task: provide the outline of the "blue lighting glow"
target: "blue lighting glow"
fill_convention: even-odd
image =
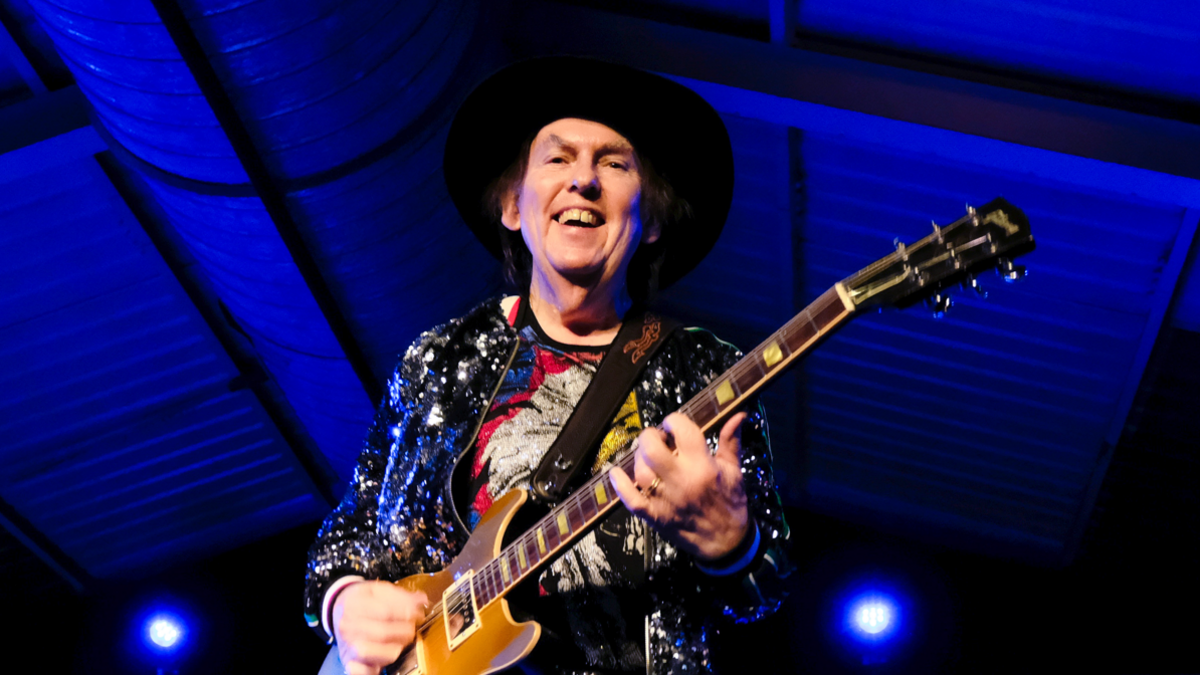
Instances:
[[[178,616],[167,613],[157,613],[145,621],[145,636],[148,646],[158,651],[165,652],[174,651],[183,645],[186,638],[186,628]]]
[[[892,619],[891,607],[885,603],[871,600],[860,605],[854,613],[854,620],[859,629],[869,634],[874,635],[886,630]]]
[[[846,602],[843,627],[847,633],[859,642],[872,643],[884,642],[895,636],[902,621],[901,607],[892,594],[876,589],[871,589],[856,594]]]

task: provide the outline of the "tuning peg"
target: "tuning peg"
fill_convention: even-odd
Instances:
[[[1015,265],[1011,259],[1001,258],[998,262],[996,270],[999,275],[1004,279],[1006,283],[1013,283],[1021,280],[1027,276],[1027,270],[1025,266]]]
[[[945,317],[948,310],[952,307],[953,303],[952,298],[948,295],[938,293],[932,296],[926,300],[927,307],[932,311],[934,318],[940,319]]]
[[[975,275],[971,274],[961,283],[964,290],[974,290],[978,296],[985,299],[988,297],[988,293],[979,282]]]

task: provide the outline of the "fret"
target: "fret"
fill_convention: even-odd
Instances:
[[[500,573],[505,587],[509,586],[512,582],[513,577],[510,571],[507,559],[507,555],[503,551],[498,561],[500,564]]]
[[[545,527],[540,528],[545,534],[548,545],[551,550],[557,549],[561,542],[561,538],[556,527],[551,523],[547,521],[542,521],[546,523]]]
[[[517,559],[523,573],[529,566],[528,560],[526,559],[525,548],[525,539],[520,539],[516,543],[516,547]]]
[[[595,501],[594,494],[586,491],[580,491],[578,500],[580,504],[580,508],[586,522],[590,522],[598,514],[599,508]]]
[[[575,507],[575,511],[578,513],[581,520],[579,528],[580,531],[586,529],[588,524],[592,520],[588,517],[584,507],[584,500],[580,494],[575,494],[573,499]]]
[[[731,376],[735,387],[740,395],[750,390],[764,378],[756,367],[758,359],[753,355],[744,359],[740,364],[742,367],[735,366],[732,370],[733,374]]]
[[[680,410],[695,422],[699,427],[703,428],[718,416],[720,411],[714,405],[716,399],[713,399],[704,392],[692,400],[698,403],[702,402],[703,406],[697,405],[691,405]],[[633,469],[631,467],[627,472]]]
[[[724,377],[717,380],[716,386],[713,391],[719,409],[727,406],[739,396],[741,392],[736,388],[731,377]]]
[[[596,481],[594,488],[594,493],[597,505],[602,508],[610,499],[605,487],[606,479]]]
[[[578,508],[573,509],[570,507],[578,505],[574,499],[569,499],[564,504],[564,509],[573,532],[579,531],[586,523],[586,518],[583,518],[582,513]]]
[[[547,554],[548,550],[542,529],[539,527],[534,529],[537,542],[539,555],[543,557]]]
[[[489,601],[491,592],[485,566],[480,568],[474,576],[476,583],[476,596],[478,605],[483,606]]]
[[[783,339],[790,353],[803,351],[804,347],[818,335],[816,328],[813,324],[808,309],[799,318],[803,319],[787,326],[781,331]]]
[[[540,562],[542,557],[539,553],[535,540],[531,537],[524,537],[522,545],[526,552],[527,559],[529,560],[531,567]]]
[[[504,590],[503,586],[499,583],[498,572],[494,564],[490,563],[483,568],[489,589],[489,595],[488,602],[499,596]]]
[[[760,355],[761,360],[760,367],[767,371],[774,368],[791,355],[792,351],[779,333],[775,333],[770,339],[763,349]]]
[[[524,571],[520,563],[521,559],[518,554],[518,551],[513,550],[507,556],[509,564],[512,568],[514,580],[518,578]]]
[[[814,322],[820,329],[824,330],[830,328],[846,311],[845,306],[841,303],[839,298],[839,301],[830,303],[825,307],[818,309],[814,318]]]
[[[554,512],[556,516],[557,530],[562,539],[566,539],[572,531],[565,507],[566,503],[556,508]]]

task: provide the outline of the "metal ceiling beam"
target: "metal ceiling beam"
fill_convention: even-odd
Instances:
[[[77,86],[73,85],[62,89],[0,108],[0,155],[62,137],[69,132],[90,126],[87,101]],[[20,175],[27,175],[28,171],[22,171]]]
[[[1042,149],[1200,180],[1200,126],[1013,88],[805,50],[549,2],[532,2],[519,7],[506,30],[506,42],[518,56],[565,54],[591,56],[669,74],[765,94]]]
[[[1126,428],[1129,415],[1160,333],[1176,294],[1185,264],[1193,245],[1200,222],[1200,208],[1190,208],[1185,210],[1167,261],[1162,270],[1149,305],[1149,314],[1120,399],[1113,413],[1103,449],[1098,458],[1065,546],[1061,563],[1064,567],[1073,560],[1080,546],[1114,452]]]
[[[373,406],[378,406],[383,394],[383,386],[371,369],[369,364],[319,267],[299,233],[299,229],[288,207],[285,193],[273,178],[254,142],[179,6],[174,0],[151,0],[168,33],[229,140],[266,211],[274,223],[281,238],[349,363],[360,381]]]
[[[93,580],[87,572],[39,531],[4,500],[0,498],[0,526],[11,533],[21,544],[41,560],[70,585],[76,593],[85,593],[93,584]]]
[[[187,245],[169,225],[167,216],[162,213],[135,171],[129,170],[109,152],[95,154],[95,159],[131,213],[144,230],[169,269],[239,373],[235,381],[230,382],[230,390],[245,388],[252,392],[327,505],[336,507],[341,481],[295,412],[286,396],[269,376],[248,338],[238,334],[241,330],[200,271],[187,253]]]
[[[47,88],[13,37],[4,21],[0,21],[0,57],[9,61],[35,97],[47,93]],[[4,12],[0,12],[0,17],[4,16]]]

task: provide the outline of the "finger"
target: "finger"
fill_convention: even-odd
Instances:
[[[366,649],[369,645],[372,649],[379,648],[390,648],[398,646],[401,648],[409,643],[414,635],[417,622],[413,620],[395,621],[384,621],[362,620],[352,624],[348,622],[341,632],[344,639],[349,639]]]
[[[635,455],[634,470],[631,476],[635,489],[644,496],[648,486],[652,484],[655,479],[659,478],[658,474],[653,470],[647,462],[645,456],[640,451]]]
[[[695,423],[685,415],[678,413],[673,413],[664,418],[663,429],[675,437],[675,446],[681,455],[696,457],[708,453],[708,447],[703,434]]]
[[[643,516],[649,507],[649,499],[639,491],[637,487],[625,472],[617,466],[610,470],[609,475],[611,485],[626,508],[636,515]]]
[[[423,613],[423,604],[427,603],[427,597],[422,593],[414,593],[387,582],[364,582],[371,584],[364,589],[366,592],[351,598],[347,598],[347,602],[355,601],[355,614],[363,618],[386,622],[418,620]]]
[[[651,427],[642,431],[638,438],[638,447],[635,457],[637,461],[642,462],[649,471],[649,475],[643,476],[640,471],[635,471],[635,475],[640,486],[645,487],[655,476],[662,476],[671,472],[675,458],[674,452],[666,443],[667,432],[659,428]]]
[[[339,643],[339,656],[347,673],[367,673],[372,675],[380,673],[381,669],[393,661],[385,660],[387,655],[381,654],[384,650],[380,647],[371,643],[354,642],[352,643]]]
[[[726,421],[719,435],[718,452],[724,459],[736,462],[739,460],[742,427],[748,416],[746,412],[739,412]]]
[[[398,659],[407,643],[403,645],[389,643],[383,644],[371,642],[362,642],[351,645],[349,661],[356,662],[377,669],[385,667]]]

